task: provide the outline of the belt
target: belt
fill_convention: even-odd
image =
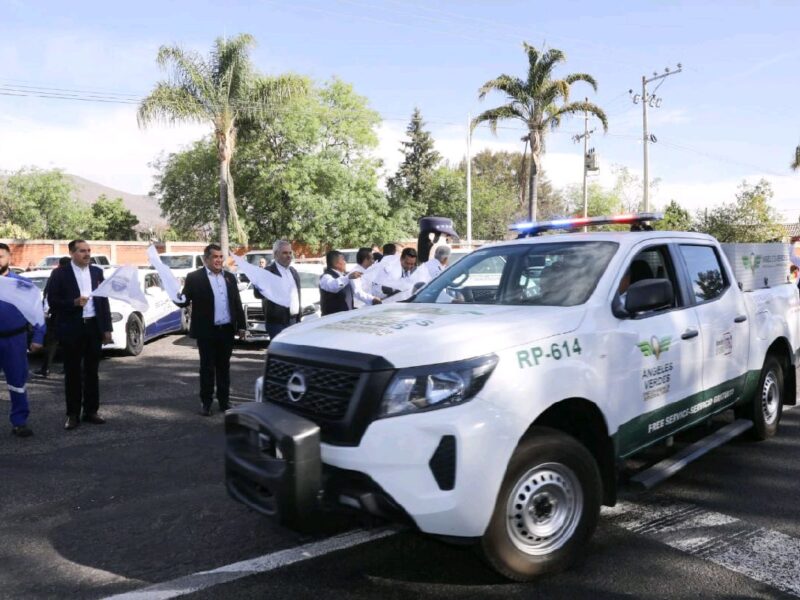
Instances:
[[[84,324],[86,324],[95,320],[96,320],[96,317],[87,317],[89,318],[83,317],[82,320]]]
[[[0,332],[0,338],[8,338],[13,337],[27,331],[27,325],[22,326],[22,327],[12,330],[5,332]]]
[[[214,324],[213,327],[219,329],[233,326],[232,323],[227,323],[223,324]]]

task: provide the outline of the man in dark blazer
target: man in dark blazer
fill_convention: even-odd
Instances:
[[[64,429],[73,430],[80,424],[81,408],[83,421],[95,424],[104,424],[106,420],[99,415],[99,383],[98,370],[102,344],[111,342],[112,325],[108,299],[104,297],[92,297],[91,292],[98,287],[104,278],[102,269],[91,264],[91,248],[85,240],[76,239],[69,243],[70,262],[53,270],[48,281],[47,298],[56,328],[56,334],[64,355],[66,410],[67,418]]]
[[[265,320],[266,331],[271,339],[288,327],[301,321],[301,287],[299,275],[292,265],[293,253],[291,243],[285,240],[277,240],[273,246],[274,261],[265,269],[282,278],[283,290],[276,290],[286,301],[286,306],[271,301],[261,294],[257,288],[253,290],[256,297],[262,299],[262,304]]]
[[[246,325],[236,278],[230,273],[223,270],[224,257],[219,244],[209,244],[204,251],[205,266],[187,275],[182,293],[186,300],[181,306],[192,306],[189,336],[196,339],[200,358],[200,385],[201,415],[210,416],[215,384],[218,404],[221,411],[229,409],[230,365],[235,332],[244,337]]]

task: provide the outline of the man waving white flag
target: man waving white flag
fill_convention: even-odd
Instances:
[[[33,325],[43,325],[45,321],[42,304],[42,300],[41,295],[37,287],[31,282],[27,280],[15,277],[7,276],[0,276],[0,300],[11,304],[18,309],[27,321]]]
[[[140,286],[137,268],[127,265],[118,268],[113,274],[102,282],[91,294],[93,296],[100,296],[110,298],[114,298],[127,303],[137,310],[145,311],[149,308],[149,304],[145,295]]]

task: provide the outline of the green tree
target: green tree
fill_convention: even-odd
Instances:
[[[483,150],[472,157],[472,170],[473,182],[483,181],[486,185],[502,191],[502,198],[512,194],[518,200],[514,209],[509,211],[506,205],[501,213],[506,215],[506,227],[513,222],[527,218],[526,195],[528,172],[525,156],[521,153],[515,152]],[[555,190],[542,169],[537,178],[537,212],[539,217],[546,218],[564,216],[567,211],[564,197],[559,191]],[[461,162],[460,168],[465,171],[465,161]]]
[[[108,199],[105,195],[101,195],[91,207],[92,220],[89,235],[94,239],[129,241],[136,239],[135,227],[139,222],[138,218],[125,207],[121,198]]]
[[[411,232],[399,228],[385,196],[378,187],[377,164],[369,151],[378,144],[374,128],[380,121],[380,116],[369,108],[366,98],[358,95],[349,84],[335,79],[320,86],[309,86],[308,93],[289,100],[285,109],[250,122],[240,135],[237,153],[231,164],[231,171],[237,182],[237,193],[242,221],[249,238],[259,245],[271,245],[276,238],[290,238],[318,249],[358,245],[402,237]],[[214,142],[209,137],[184,150],[159,159],[156,163],[158,174],[153,192],[172,227],[181,232],[206,230],[215,213],[213,166],[216,160]]]
[[[692,231],[694,227],[692,218],[689,212],[674,200],[671,200],[664,211],[664,218],[653,223],[656,230],[677,231]]]
[[[217,154],[219,178],[219,205],[220,241],[224,254],[228,253],[229,241],[228,218],[240,243],[247,243],[247,235],[239,220],[231,171],[231,161],[235,153],[238,127],[271,111],[279,110],[286,98],[305,92],[307,80],[291,75],[272,78],[258,75],[252,65],[249,53],[256,40],[249,34],[241,34],[230,39],[218,37],[207,60],[177,46],[161,46],[156,60],[162,68],[171,68],[172,79],[159,82],[150,94],[140,104],[137,117],[141,127],[156,121],[173,122],[188,121],[212,124]]]
[[[44,170],[31,168],[19,170],[7,176],[0,186],[0,218],[4,223],[12,224],[32,238],[63,239],[87,235],[90,219],[90,210],[74,198],[75,191],[72,181],[59,170]]]
[[[800,145],[798,145],[795,150],[794,157],[790,165],[791,170],[796,170],[800,169]]]
[[[473,127],[487,121],[493,133],[496,133],[498,121],[508,119],[521,121],[527,129],[527,141],[530,145],[531,158],[529,174],[529,219],[534,220],[537,216],[537,178],[540,168],[546,133],[559,127],[564,117],[584,112],[590,113],[600,120],[605,131],[608,127],[607,119],[603,110],[596,105],[587,101],[570,101],[569,97],[571,84],[584,80],[596,90],[597,84],[592,76],[584,73],[570,74],[561,79],[552,79],[553,69],[565,60],[564,52],[556,49],[551,49],[541,53],[532,46],[522,43],[528,58],[528,73],[525,80],[505,74],[486,82],[479,90],[479,97],[482,101],[492,90],[504,93],[509,103],[483,112],[472,121]]]
[[[420,110],[415,108],[406,131],[408,139],[401,143],[404,158],[397,171],[387,182],[387,186],[392,209],[403,214],[410,223],[430,212],[425,199],[429,194],[428,188],[436,168],[441,161],[441,156],[434,148],[434,141],[432,135],[424,129],[424,123]]]
[[[769,204],[774,194],[768,181],[761,179],[757,184],[750,184],[745,181],[740,185],[734,202],[722,205],[710,211],[698,214],[695,225],[696,230],[715,236],[721,243],[758,243],[779,241],[784,236],[777,211]]]

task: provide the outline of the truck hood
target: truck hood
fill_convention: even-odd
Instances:
[[[398,303],[371,307],[336,314],[309,322],[303,322],[287,329],[274,339],[280,343],[363,353],[382,356],[397,367],[421,366],[470,358],[573,331],[579,326],[586,312],[586,307],[535,307],[483,305]]]

